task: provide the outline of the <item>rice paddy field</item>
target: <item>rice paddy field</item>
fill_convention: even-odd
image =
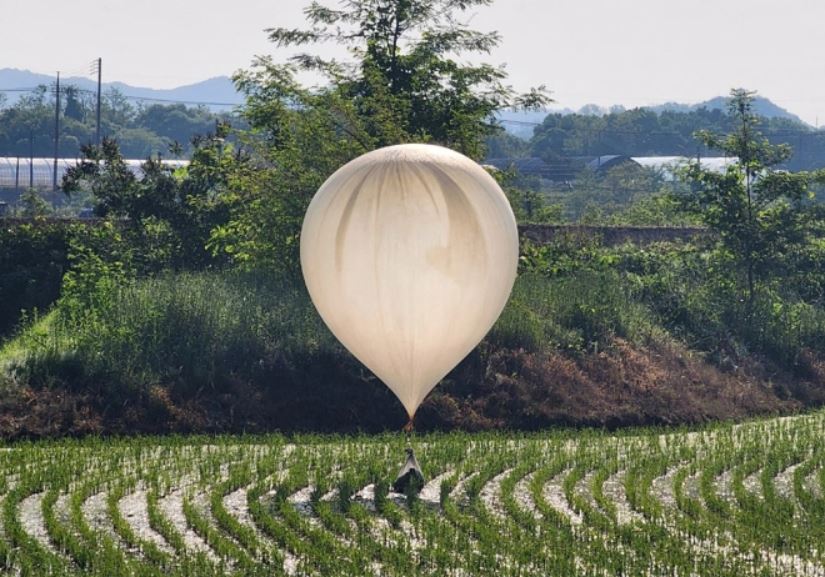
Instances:
[[[639,430],[622,432],[562,431],[531,434],[437,434],[412,439],[428,481],[419,494],[394,494],[388,489],[405,455],[402,435],[362,437],[187,437],[68,441],[11,445],[0,451],[0,572],[4,575],[266,576],[285,575],[350,576],[475,575],[692,576],[825,576],[825,411],[803,416],[689,430]]]

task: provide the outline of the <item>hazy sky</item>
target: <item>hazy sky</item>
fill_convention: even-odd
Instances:
[[[469,15],[474,28],[499,31],[503,38],[501,46],[485,60],[497,64],[506,63],[512,85],[519,89],[546,83],[560,106],[575,108],[587,103],[633,106],[669,101],[695,102],[728,92],[733,85],[753,89],[812,123],[825,122],[825,3],[820,0],[694,0],[690,3],[665,0],[499,0],[491,7],[478,9]],[[102,56],[105,80],[161,88],[187,84],[247,67],[255,54],[277,54],[268,43],[263,28],[301,25],[304,0],[132,0],[0,0],[0,67],[24,68],[43,73],[87,74],[90,60]]]

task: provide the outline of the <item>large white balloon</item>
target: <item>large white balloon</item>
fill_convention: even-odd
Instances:
[[[300,249],[303,274],[313,303],[335,336],[396,394],[411,418],[424,398],[444,376],[474,348],[496,321],[507,301],[516,276],[518,257],[518,232],[510,205],[496,181],[474,161],[449,149],[432,145],[410,144],[384,148],[363,155],[338,170],[323,184],[309,205],[303,224]]]

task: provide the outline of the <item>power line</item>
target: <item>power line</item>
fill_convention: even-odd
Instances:
[[[653,130],[649,131],[612,128],[575,127],[577,128],[567,129],[560,128],[559,130],[563,132],[583,134],[600,136],[609,135],[652,136],[692,136],[676,130]],[[794,135],[813,136],[820,136],[825,134],[825,131],[811,128],[778,128],[776,129],[766,129],[761,131],[763,135],[768,136]],[[504,119],[497,119],[497,122],[501,123],[531,126],[544,126],[544,123],[538,122],[523,121]]]
[[[56,99],[55,102],[55,121],[54,144],[54,156],[53,179],[53,190],[57,192],[58,163],[60,139],[60,71],[57,71],[55,90]]]
[[[540,122],[525,121],[506,119],[496,119],[497,122],[519,125],[532,126],[541,126],[544,124]]]
[[[172,103],[211,106],[226,106],[231,107],[241,105],[236,102],[204,101],[129,95],[123,94],[124,98],[128,100],[153,102]],[[648,135],[660,136],[677,135],[685,135],[678,131],[647,131],[607,128],[576,128],[572,130],[579,133],[596,134]],[[820,134],[816,129],[798,128],[800,129],[779,129],[762,132],[767,135],[796,134]],[[544,126],[543,122],[498,118],[495,122],[525,126]],[[37,91],[39,87],[31,88],[0,88],[0,92],[32,92]],[[77,92],[96,95],[94,90],[76,88]],[[97,61],[93,63],[96,72]],[[548,112],[548,116],[556,113]]]
[[[212,106],[238,106],[239,103],[220,102],[208,101],[197,101],[177,99],[168,99],[152,97],[144,97],[124,95],[125,99],[142,101],[157,102],[178,103],[199,105]]]
[[[612,128],[601,128],[579,127],[568,131],[598,137],[615,135],[622,136],[676,136],[689,137],[692,135],[677,131],[658,130],[650,131],[635,130]],[[236,102],[204,101],[129,95],[123,94],[123,98],[131,101],[194,105],[199,106],[218,106],[233,107],[242,105]],[[762,130],[764,136],[820,136],[825,134],[825,130],[821,130],[810,128],[781,128],[770,130]],[[542,122],[498,118],[495,122],[522,126],[545,126]],[[0,88],[0,92],[37,92],[41,87],[23,87],[21,88]],[[75,88],[76,92],[93,95],[97,95],[97,91],[88,89]],[[54,92],[53,86],[50,92]]]
[[[101,140],[101,98],[102,76],[102,58],[98,58],[97,61],[93,61],[93,66],[95,67],[97,75],[96,113],[96,138],[95,142],[97,146],[100,146]]]
[[[129,100],[155,102],[176,103],[196,105],[213,106],[226,106],[231,107],[240,105],[236,102],[203,101],[180,99],[163,98],[143,96],[138,96],[123,94],[123,98]],[[0,88],[0,92],[35,92],[39,90],[39,87],[26,87],[22,88]],[[97,94],[95,90],[75,88],[76,92],[94,95]]]

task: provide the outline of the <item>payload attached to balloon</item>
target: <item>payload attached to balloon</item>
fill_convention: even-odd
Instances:
[[[450,149],[432,145],[410,144],[387,147],[365,154],[343,166],[323,184],[311,202],[303,222],[300,251],[303,274],[311,299],[326,324],[343,345],[394,392],[412,419],[421,402],[437,383],[479,343],[504,309],[516,276],[518,259],[518,232],[510,204],[496,181],[476,162]]]

